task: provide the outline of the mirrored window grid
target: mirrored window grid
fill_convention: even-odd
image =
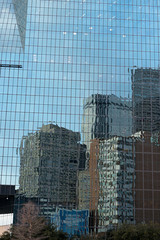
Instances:
[[[160,65],[159,61],[160,25],[160,0],[22,0],[0,0],[0,139],[0,216],[4,219],[5,214],[11,217],[16,216],[18,210],[23,203],[31,200],[40,206],[40,214],[47,217],[61,229],[67,231],[70,235],[103,232],[122,223],[160,222],[160,103]]]

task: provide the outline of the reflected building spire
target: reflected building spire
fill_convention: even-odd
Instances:
[[[14,5],[14,9],[16,17],[18,28],[20,36],[22,46],[23,50],[25,46],[25,42],[26,26],[27,12],[28,0],[12,0]]]
[[[24,1],[18,0],[7,0],[3,3],[0,3],[0,30],[1,34],[0,43],[0,52],[20,53],[22,50],[22,48],[24,52],[25,42],[26,26],[27,12],[28,0],[22,0]]]

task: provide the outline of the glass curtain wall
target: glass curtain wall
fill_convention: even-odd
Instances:
[[[18,210],[25,202],[32,201],[40,206],[40,214],[45,216],[55,223],[59,229],[66,231],[70,234],[85,234],[105,231],[122,223],[159,222],[160,216],[160,188],[159,184],[160,174],[160,83],[159,50],[160,33],[159,22],[160,0],[26,0],[0,0],[0,140],[0,199],[1,203],[0,214],[3,226],[6,213],[11,223],[14,214],[15,223]]]

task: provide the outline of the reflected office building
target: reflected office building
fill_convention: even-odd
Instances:
[[[134,142],[135,171],[135,175],[134,196],[134,207],[135,223],[141,223],[143,222],[148,223],[152,222],[159,223],[160,215],[160,183],[159,185],[160,177],[160,160],[159,162],[160,156],[160,132],[156,133],[144,132],[139,132],[134,135],[134,139],[135,143]]]
[[[22,138],[20,149],[20,164],[19,195],[26,198],[30,199],[34,199],[38,198],[43,203],[48,204],[48,206],[52,206],[52,211],[59,207],[63,208],[72,209],[76,209],[76,195],[77,173],[79,169],[83,170],[85,163],[85,146],[80,143],[80,133],[69,130],[58,126],[59,125],[50,124],[48,125],[43,125],[40,130],[30,134],[27,136]]]
[[[160,213],[159,196],[160,187],[158,183],[160,178],[159,157],[160,159],[160,141],[159,137],[160,133],[160,69],[148,68],[139,68],[131,70],[132,84],[132,92],[133,114],[133,131],[135,140],[134,144],[135,146],[134,151],[135,149],[135,185],[134,189],[135,197],[135,219],[136,223],[143,222],[159,222]]]
[[[130,136],[132,133],[132,103],[127,98],[126,100],[118,97],[112,94],[113,95],[104,95],[96,94],[91,96],[84,100],[83,109],[83,118],[82,127],[83,141],[87,146],[88,151],[90,147],[91,140],[97,138],[101,139],[102,138],[107,139],[112,136],[116,135],[123,136]]]
[[[99,232],[104,232],[107,226],[108,229],[123,223],[134,224],[134,197],[133,193],[135,178],[134,174],[135,168],[134,156],[133,155],[134,151],[133,138],[131,137],[116,137],[116,136],[106,140],[100,140],[99,145],[99,158],[98,162],[99,180],[99,197],[98,206],[99,228]]]
[[[135,172],[134,141],[134,137],[128,137],[114,136],[108,139],[96,139],[92,140],[90,147],[89,171],[90,177],[90,232],[102,232],[110,229],[120,224],[125,223],[134,224],[134,192],[133,190],[135,186]]]
[[[135,133],[141,131],[153,132],[160,131],[160,110],[159,112],[160,106],[160,69],[144,68],[139,68],[137,69],[131,70],[132,83],[132,87],[133,115],[133,133]]]

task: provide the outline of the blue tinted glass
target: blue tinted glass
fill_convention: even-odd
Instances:
[[[124,0],[91,0],[22,0],[0,0],[0,113],[0,195],[4,200],[7,196],[11,197],[10,204],[4,204],[5,211],[0,209],[2,217],[2,225],[6,225],[4,214],[10,214],[8,224],[12,223],[13,211],[15,222],[19,206],[30,200],[39,205],[41,214],[57,223],[57,228],[67,232],[72,235],[104,232],[122,223],[134,224],[138,223],[159,222],[160,210],[159,206],[160,148],[159,142],[160,122],[160,80],[159,57],[159,20],[160,1],[142,0],[136,1]],[[82,221],[78,220],[82,215]]]

